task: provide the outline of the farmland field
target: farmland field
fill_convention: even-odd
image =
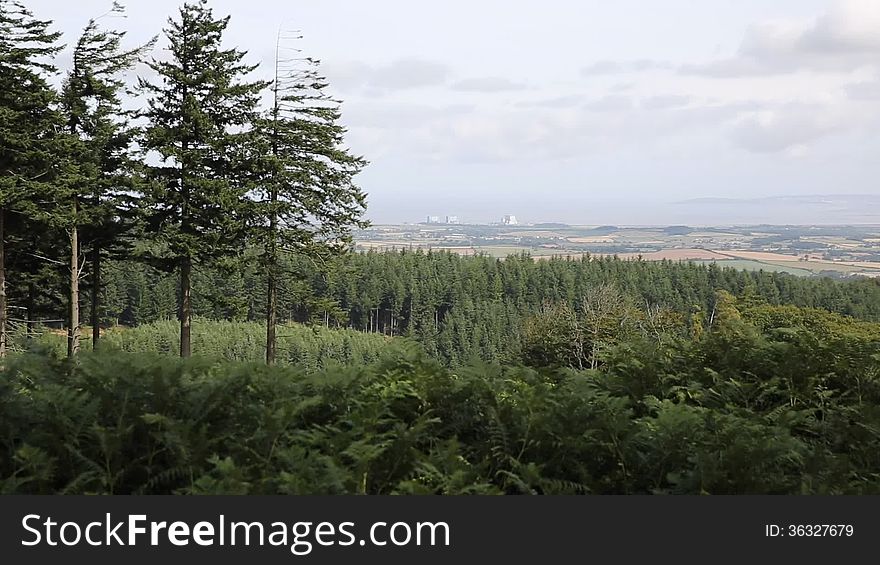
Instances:
[[[553,230],[540,226],[521,225],[512,230],[510,226],[484,225],[403,224],[365,229],[356,234],[357,250],[416,249],[447,249],[458,254],[484,253],[499,259],[514,254],[528,253],[539,259],[554,256],[574,258],[612,255],[627,259],[711,262],[738,269],[784,272],[799,276],[872,277],[880,273],[880,241],[876,236],[876,227],[831,226],[822,228],[789,226],[711,227],[689,228],[685,226],[660,227],[572,226],[553,224]]]
[[[628,259],[641,258],[648,261],[671,260],[675,261],[682,260],[708,261],[715,260],[727,260],[731,257],[710,250],[698,249],[670,249],[647,253],[627,253],[617,254],[620,258]]]
[[[726,255],[737,258],[762,262],[767,261],[799,261],[799,257],[778,253],[733,250],[726,252]]]
[[[692,261],[698,264],[716,264],[720,267],[742,270],[775,272],[780,272],[800,276],[809,276],[813,273],[808,270],[782,264],[775,264],[743,259],[727,259],[729,260],[706,261]]]

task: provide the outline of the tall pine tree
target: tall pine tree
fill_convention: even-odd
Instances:
[[[73,65],[66,78],[61,95],[61,108],[65,119],[68,142],[63,144],[64,154],[59,157],[58,162],[67,162],[66,173],[58,186],[60,218],[70,238],[70,270],[68,356],[78,353],[80,338],[79,286],[80,277],[81,231],[87,236],[85,242],[90,248],[90,264],[93,340],[96,346],[100,333],[98,308],[101,280],[101,251],[118,244],[121,236],[131,224],[129,220],[135,167],[130,152],[134,131],[129,122],[129,113],[123,109],[120,96],[125,90],[124,73],[131,70],[142,54],[151,45],[127,50],[120,46],[126,32],[100,29],[97,20],[93,19],[88,22],[73,51]],[[124,9],[114,2],[112,9],[103,17],[124,15]]]
[[[41,207],[41,195],[46,194],[52,161],[51,141],[59,125],[59,117],[52,106],[56,96],[46,80],[56,70],[47,59],[59,51],[60,33],[49,30],[51,22],[37,19],[18,1],[0,0],[0,357],[5,356],[8,348],[8,317],[6,269],[7,243],[11,234],[7,233],[8,216],[15,214],[20,226]]]
[[[243,136],[256,117],[260,93],[269,83],[247,81],[247,75],[257,67],[244,63],[245,52],[223,48],[222,38],[230,17],[216,19],[204,0],[182,6],[177,21],[171,19],[165,33],[169,42],[169,58],[164,61],[154,60],[149,64],[159,77],[158,83],[141,80],[141,86],[150,97],[145,115],[150,120],[142,146],[154,154],[158,163],[150,168],[151,188],[148,194],[149,206],[148,228],[155,237],[150,256],[155,264],[166,269],[178,269],[180,277],[180,355],[191,356],[192,274],[194,263],[224,256],[241,249],[246,216],[245,195],[248,186],[242,181],[241,154]]]
[[[339,102],[327,94],[328,81],[318,73],[318,60],[300,57],[298,50],[287,47],[288,54],[283,56],[280,33],[276,49],[275,79],[272,85],[273,105],[254,131],[257,141],[252,146],[261,165],[252,167],[259,175],[252,195],[257,213],[254,235],[263,254],[267,278],[267,321],[266,362],[273,365],[276,355],[277,293],[279,276],[279,252],[293,252],[315,259],[351,244],[351,227],[367,225],[362,219],[366,203],[366,196],[352,181],[366,164],[364,159],[350,153],[344,145],[345,128],[340,123]]]

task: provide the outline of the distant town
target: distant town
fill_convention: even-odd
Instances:
[[[438,216],[427,216],[425,224],[439,224],[456,225],[460,224],[459,217],[454,215],[452,216],[445,216],[445,220]],[[519,225],[516,216],[512,215],[504,215],[499,223],[495,224],[488,224],[491,225],[499,225],[510,226]]]

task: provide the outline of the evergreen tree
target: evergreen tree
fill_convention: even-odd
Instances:
[[[159,76],[159,82],[140,81],[141,87],[150,96],[145,116],[150,120],[143,143],[144,149],[158,155],[159,164],[150,167],[147,226],[154,240],[148,255],[154,264],[168,270],[178,269],[180,278],[179,316],[180,324],[180,355],[191,356],[192,272],[194,262],[226,256],[241,248],[241,240],[246,219],[244,206],[246,187],[241,180],[241,140],[256,115],[259,96],[268,83],[246,81],[246,76],[257,67],[243,62],[246,52],[223,48],[222,38],[230,17],[216,19],[205,0],[185,4],[179,11],[179,20],[170,20],[165,33],[169,41],[170,58],[166,61],[153,60],[149,65]]]
[[[367,164],[362,158],[351,154],[343,145],[345,128],[338,123],[340,118],[339,102],[325,93],[328,83],[318,72],[318,60],[298,57],[283,58],[280,33],[276,53],[275,79],[272,84],[273,104],[255,132],[256,180],[252,195],[255,205],[254,237],[262,251],[267,275],[267,323],[266,362],[274,364],[276,347],[277,298],[279,251],[292,252],[315,258],[346,247],[351,241],[350,227],[367,225],[361,219],[365,206],[365,196],[352,179]]]
[[[65,152],[58,161],[67,160],[69,164],[66,182],[61,186],[59,209],[69,213],[61,215],[70,239],[70,299],[68,355],[73,356],[79,351],[80,329],[79,325],[80,229],[84,230],[90,250],[92,302],[91,315],[93,345],[97,343],[100,333],[98,307],[101,282],[101,255],[103,250],[118,245],[122,235],[131,225],[130,217],[133,171],[135,167],[130,155],[133,131],[128,122],[128,114],[122,107],[120,95],[125,88],[123,73],[131,69],[142,54],[153,42],[143,47],[125,50],[120,46],[125,33],[114,30],[102,30],[93,18],[88,23],[76,44],[73,54],[73,65],[62,88],[61,105],[70,142],[63,145]],[[124,9],[115,2],[108,16],[124,16]]]
[[[47,142],[53,136],[58,125],[58,116],[51,106],[56,96],[45,78],[56,70],[47,60],[59,50],[60,33],[50,31],[51,22],[37,19],[18,1],[0,0],[0,357],[5,356],[8,346],[7,326],[8,322],[7,285],[6,279],[7,217],[11,214],[23,214],[27,217],[40,207],[39,196],[46,193],[52,155]]]

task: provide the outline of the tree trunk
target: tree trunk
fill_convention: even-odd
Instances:
[[[185,358],[190,357],[192,353],[191,348],[191,324],[192,318],[191,295],[191,282],[192,260],[189,256],[181,259],[180,272],[180,280],[181,302],[179,318],[180,324],[180,357]]]
[[[68,337],[68,358],[74,357],[78,354],[80,346],[79,293],[79,277],[78,254],[79,247],[78,236],[78,229],[75,222],[71,229],[70,236],[70,300],[69,307],[70,313]],[[74,215],[76,212],[76,204],[74,204]]]
[[[26,310],[26,337],[29,341],[35,334],[35,314],[36,292],[36,284],[32,281],[28,283],[28,294]]]
[[[0,207],[0,358],[5,357],[7,352],[7,308],[6,285],[5,256],[5,209]]]
[[[91,263],[92,278],[91,295],[91,304],[90,321],[92,328],[92,340],[93,350],[97,348],[100,337],[100,329],[99,308],[101,281],[101,274],[100,267],[101,262],[100,249],[96,247],[92,250]]]
[[[276,333],[277,314],[276,316],[277,299],[276,276],[274,262],[271,258],[268,271],[267,302],[266,361],[267,365],[274,365],[276,360],[276,348],[277,344]]]
[[[277,238],[277,213],[276,208],[278,196],[277,189],[273,186],[270,196],[269,239],[267,273],[267,286],[266,363],[271,366],[275,364],[277,343],[276,331],[277,317],[277,265],[278,261]],[[273,152],[277,152],[277,148],[273,148]]]

